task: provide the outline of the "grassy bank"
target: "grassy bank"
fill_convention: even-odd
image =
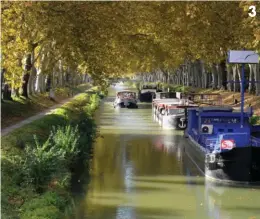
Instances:
[[[88,160],[90,148],[96,133],[96,127],[92,116],[98,105],[100,97],[96,94],[83,93],[78,96],[68,103],[57,109],[52,113],[21,128],[16,130],[2,138],[2,217],[6,219],[13,219],[17,218],[26,219],[50,219],[61,218],[64,211],[70,200],[70,183],[72,171],[79,160]]]
[[[88,84],[83,84],[73,88],[65,87],[67,88],[55,88],[55,100],[51,100],[48,93],[38,94],[27,99],[22,97],[17,98],[13,96],[13,101],[5,100],[1,105],[1,122],[2,128],[4,128],[14,124],[36,114],[49,108],[74,95],[83,92],[91,86]]]

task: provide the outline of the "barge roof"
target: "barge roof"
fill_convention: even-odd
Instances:
[[[241,112],[241,110],[236,107],[228,106],[207,106],[203,107],[196,107],[188,109],[189,110],[194,110],[201,113],[208,113],[210,115],[211,112],[213,114],[211,115],[218,113],[222,113],[223,115],[227,113],[232,113],[232,115],[237,116],[236,114],[242,113]],[[245,116],[253,114],[253,111],[251,106],[244,111],[245,112]]]
[[[153,102],[172,102],[170,101],[174,102],[175,101],[176,102],[181,100],[177,98],[165,98],[163,99],[154,99]]]
[[[198,107],[190,109],[190,110],[194,110],[202,112],[211,112],[215,111],[220,112],[231,112],[233,111],[233,107],[229,106],[206,106],[204,107]]]
[[[136,93],[136,92],[129,90],[121,90],[123,91],[119,91],[116,93],[121,93],[125,92]]]

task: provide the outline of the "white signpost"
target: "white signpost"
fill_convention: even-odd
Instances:
[[[230,50],[228,53],[228,62],[232,64],[242,64],[241,87],[241,128],[243,127],[244,121],[244,87],[245,81],[244,72],[244,68],[245,64],[255,64],[259,63],[259,56],[255,51],[237,50]]]
[[[254,51],[246,51],[240,50],[242,51],[234,50],[230,50],[228,54],[228,61],[229,63],[240,64],[255,64],[259,63],[259,55]]]

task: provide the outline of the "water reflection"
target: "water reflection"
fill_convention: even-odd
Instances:
[[[129,109],[122,109],[115,111],[110,101],[105,100],[102,104],[96,118],[100,128],[101,137],[97,139],[94,148],[94,154],[91,166],[91,178],[86,196],[75,209],[75,213],[70,219],[81,219],[85,218],[96,219],[164,219],[168,218],[185,219],[257,219],[260,214],[260,189],[220,187],[206,181],[198,169],[184,151],[186,141],[181,132],[170,130],[163,130],[153,121],[151,109],[145,104],[143,108],[141,103],[139,109],[135,110]],[[116,90],[110,90],[111,100]]]
[[[165,135],[158,137],[158,139],[156,142],[156,148],[165,152],[166,153],[170,153],[175,155],[178,160],[179,163],[182,163],[182,158],[184,146],[182,145],[183,141],[183,138],[181,137],[183,134],[184,133],[180,132],[175,131],[174,135]]]
[[[123,147],[122,156],[122,167],[121,171],[123,172],[124,181],[125,191],[126,194],[130,194],[133,193],[133,189],[132,182],[131,178],[134,176],[134,171],[133,164],[130,160],[129,162],[129,156],[126,148],[125,141],[123,141],[123,144],[122,149]],[[121,205],[117,208],[116,219],[131,219],[136,218],[135,215],[135,209],[131,206],[134,202],[133,198],[125,205]]]
[[[207,200],[207,205],[208,215],[212,218],[216,219],[221,218],[228,218],[226,219],[235,218],[248,218],[252,219],[259,218],[260,214],[260,209],[259,187],[253,187],[255,188],[250,187],[232,186],[223,186],[207,181],[205,184],[205,200]]]

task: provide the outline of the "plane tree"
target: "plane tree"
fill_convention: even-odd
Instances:
[[[119,77],[140,71],[147,80],[154,81],[158,80],[166,82],[202,87],[222,88],[225,80],[239,80],[241,73],[238,65],[231,66],[226,64],[226,52],[230,49],[236,49],[247,48],[259,51],[259,19],[248,17],[248,4],[239,2],[115,2],[3,2],[2,7],[2,65],[5,69],[5,77],[17,94],[18,88],[22,86],[22,95],[27,96],[36,92],[42,92],[57,86],[64,86],[73,80],[75,85],[83,82],[89,74],[95,82],[105,88],[107,84],[106,79],[110,77]],[[250,65],[250,78],[257,81],[259,77],[259,65]],[[238,84],[228,83],[227,89],[239,90]],[[258,95],[260,86],[256,83],[249,87],[251,92],[255,89]]]

